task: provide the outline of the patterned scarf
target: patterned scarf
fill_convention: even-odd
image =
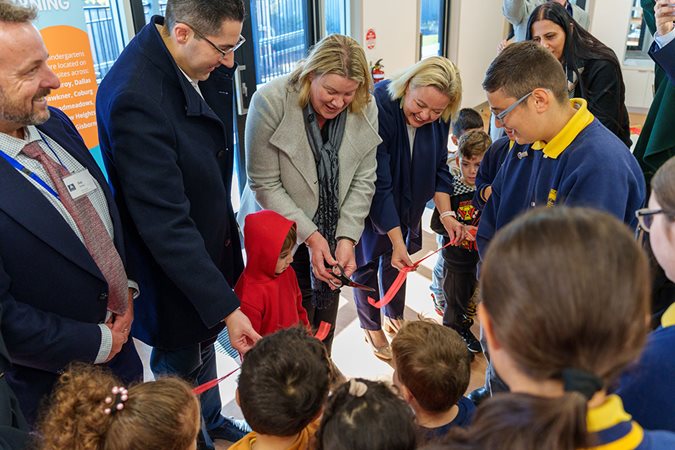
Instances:
[[[310,102],[304,109],[305,127],[309,143],[316,161],[319,190],[319,201],[317,210],[312,220],[321,234],[328,242],[331,254],[335,254],[336,244],[336,232],[339,215],[339,165],[338,152],[344,133],[347,114],[346,109],[335,118],[326,123],[328,138],[325,143],[315,114]],[[324,309],[330,306],[335,298],[334,293],[327,284],[315,278],[311,271],[311,278],[313,293],[312,304],[319,309]]]

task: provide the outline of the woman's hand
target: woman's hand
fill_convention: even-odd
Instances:
[[[654,7],[657,32],[660,36],[664,36],[673,30],[673,22],[675,19],[675,7],[670,0],[657,0]]]
[[[397,245],[394,245],[392,250],[391,265],[399,270],[400,270],[404,267],[409,267],[413,266],[413,264],[407,250],[406,245],[402,243]]]
[[[338,241],[335,254],[335,258],[338,264],[340,264],[344,270],[345,274],[349,279],[356,269],[356,265],[354,248],[355,246],[354,242],[349,239],[343,238]]]
[[[332,289],[336,288],[329,282],[334,278],[330,274],[329,269],[325,268],[327,263],[332,268],[337,262],[330,253],[330,249],[327,240],[323,237],[319,231],[316,231],[310,235],[305,242],[309,251],[311,266],[314,274],[317,279],[327,283]]]
[[[451,216],[446,216],[441,219],[441,221],[447,233],[451,243],[451,245],[457,245],[461,242],[464,237],[464,225],[459,222]]]

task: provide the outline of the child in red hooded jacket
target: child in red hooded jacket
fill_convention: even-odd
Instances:
[[[302,298],[295,272],[290,265],[293,260],[292,251],[296,242],[296,224],[270,209],[246,215],[244,229],[244,242],[247,255],[247,264],[235,287],[235,292],[241,302],[241,310],[250,320],[254,329],[261,335],[267,335],[281,329],[301,324],[309,328],[307,314],[302,304]]]

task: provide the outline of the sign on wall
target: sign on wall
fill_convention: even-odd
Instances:
[[[50,55],[48,64],[58,77],[62,87],[53,91],[47,99],[49,104],[64,111],[74,123],[84,140],[88,148],[93,149],[99,145],[95,113],[95,99],[97,88],[93,59],[83,11],[83,0],[14,0],[19,4],[26,6],[35,6],[38,10],[38,17],[35,23],[42,35],[47,49]]]

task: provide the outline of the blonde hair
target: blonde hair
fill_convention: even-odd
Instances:
[[[355,40],[348,36],[333,34],[324,38],[313,46],[305,60],[299,62],[294,71],[290,74],[288,84],[299,91],[299,105],[303,108],[309,104],[311,80],[313,76],[332,74],[344,77],[359,83],[353,100],[349,105],[349,112],[360,113],[366,106],[370,100],[370,92],[373,86],[370,72],[363,49]]]
[[[449,102],[441,115],[443,121],[448,122],[452,116],[457,110],[461,102],[461,96],[462,90],[460,74],[458,69],[449,59],[439,56],[431,56],[420,61],[392,79],[388,87],[388,91],[392,100],[401,99],[404,97],[409,87],[434,87],[449,98]]]
[[[115,397],[111,392],[114,386],[121,386],[120,381],[107,370],[100,367],[76,363],[71,366],[60,378],[52,396],[49,408],[42,419],[39,428],[42,439],[37,448],[44,450],[130,450],[141,447],[145,450],[186,450],[195,442],[198,430],[197,423],[200,413],[199,403],[186,382],[174,377],[162,378],[156,381],[134,385],[128,389],[128,398],[123,404],[123,409],[109,414],[104,413],[106,397]]]

